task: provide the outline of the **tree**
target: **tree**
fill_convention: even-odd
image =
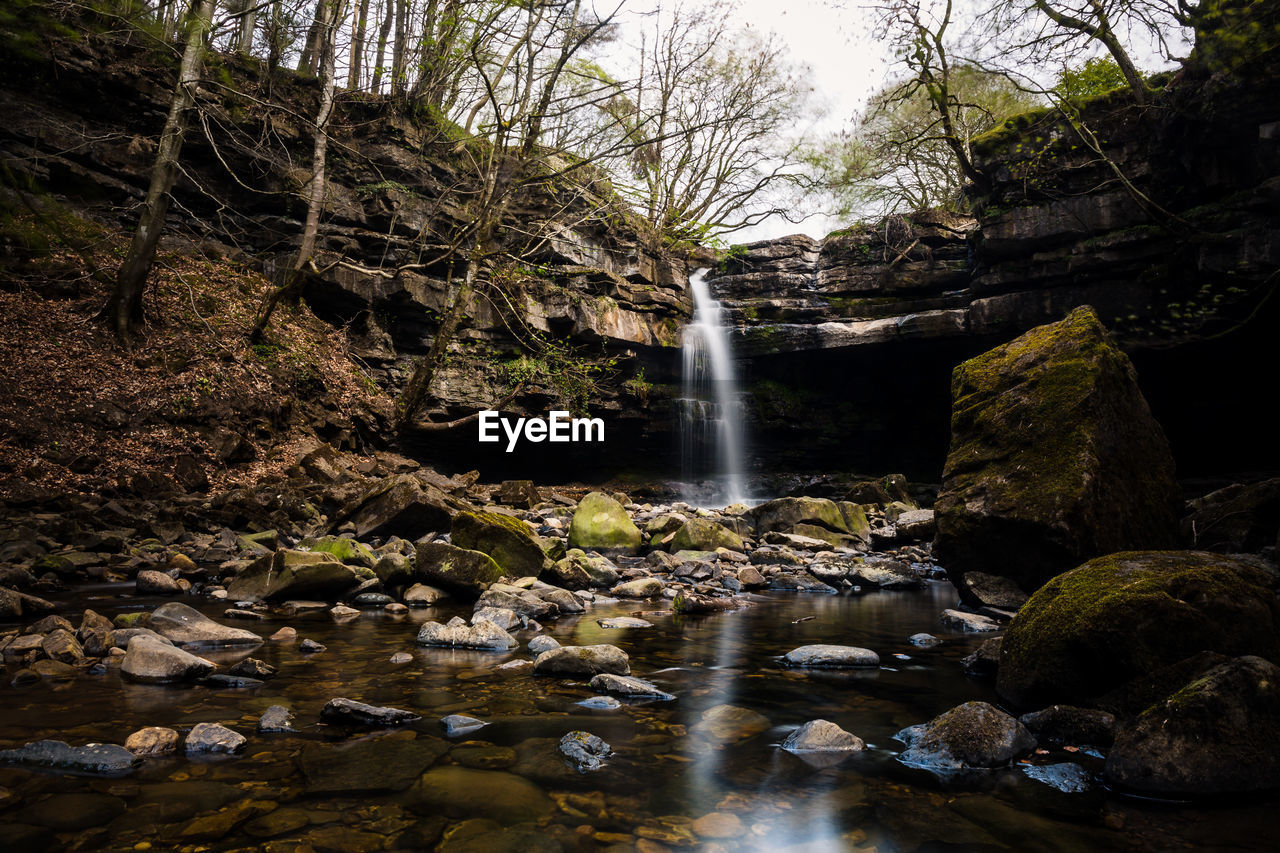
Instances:
[[[306,193],[308,208],[297,256],[285,283],[273,293],[261,312],[251,332],[251,338],[256,340],[262,336],[279,302],[296,291],[314,254],[326,187],[326,168],[329,137],[328,126],[333,113],[336,84],[336,36],[345,13],[345,0],[322,0],[317,8],[319,33],[319,70],[321,89],[321,97],[313,129],[312,173]]]
[[[189,113],[195,102],[195,91],[201,80],[205,47],[205,37],[211,26],[216,5],[215,0],[193,0],[184,25],[186,30],[184,50],[166,121],[161,133],[151,173],[149,188],[131,244],[118,271],[112,296],[104,310],[119,340],[126,345],[131,345],[134,336],[144,322],[143,299],[146,283],[164,227],[170,200],[170,192],[175,181]]]
[[[1000,36],[1001,51],[1041,63],[1077,54],[1090,42],[1103,47],[1111,56],[1138,104],[1145,104],[1148,98],[1146,83],[1130,55],[1130,45],[1134,39],[1147,39],[1167,57],[1173,56],[1173,43],[1186,39],[1185,34],[1197,13],[1198,4],[1184,0],[994,0],[994,4],[982,20],[986,21],[988,37]]]
[[[880,216],[936,208],[963,209],[963,188],[968,178],[944,129],[938,111],[923,87],[912,85],[914,78],[890,85],[873,96],[852,131],[826,140],[811,151],[809,158],[819,181],[838,202],[840,215]],[[948,91],[952,133],[967,156],[972,139],[996,126],[1008,116],[1039,106],[1040,100],[1001,75],[965,65],[949,69]]]
[[[1122,70],[1112,59],[1103,57],[1092,57],[1082,64],[1072,68],[1064,68],[1059,74],[1056,82],[1051,91],[1059,100],[1077,101],[1093,96],[1105,93],[1128,84]]]
[[[630,163],[631,175],[619,177],[655,232],[677,240],[697,240],[751,226],[774,214],[788,215],[783,208],[759,204],[768,191],[800,180],[800,145],[786,132],[806,110],[807,86],[776,40],[729,28],[733,3],[716,2],[696,9],[678,2],[669,12],[655,16],[652,44],[642,51],[640,81],[631,101],[611,105],[625,120],[625,130],[638,144]]]
[[[584,161],[538,147],[560,80],[571,59],[607,27],[615,12],[601,19],[584,14],[581,0],[558,0],[499,10],[473,31],[466,50],[472,71],[482,83],[482,96],[469,112],[468,129],[474,124],[483,138],[470,149],[473,172],[466,195],[465,225],[449,241],[464,258],[464,273],[441,320],[427,355],[417,364],[397,403],[399,428],[408,427],[429,396],[431,384],[477,288],[490,284],[494,258],[512,254],[501,225],[514,199],[534,185],[546,185],[585,165]]]

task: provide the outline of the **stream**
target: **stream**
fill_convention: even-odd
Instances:
[[[956,602],[951,584],[931,580],[925,590],[828,595],[764,592],[745,610],[706,616],[678,616],[656,601],[606,603],[552,622],[545,631],[565,644],[615,643],[631,656],[632,673],[676,695],[674,702],[625,702],[617,710],[590,710],[575,704],[595,694],[584,682],[533,676],[531,666],[501,666],[531,657],[523,643],[508,654],[420,648],[413,642],[420,623],[471,613],[465,604],[418,609],[397,617],[372,608],[341,624],[322,611],[247,623],[222,619],[226,604],[183,598],[210,616],[266,636],[287,625],[328,649],[305,655],[296,643],[267,643],[250,652],[206,654],[223,665],[250,655],[278,667],[278,674],[258,689],[131,685],[113,667],[107,674],[7,690],[0,711],[0,744],[42,739],[119,743],[142,726],[168,726],[184,732],[198,722],[220,722],[250,738],[242,755],[215,759],[152,757],[131,775],[111,780],[0,767],[0,792],[22,801],[0,815],[0,848],[21,851],[32,822],[54,828],[67,850],[421,850],[661,850],[665,849],[834,851],[1269,849],[1274,810],[1264,803],[1198,807],[1151,803],[1110,795],[1099,787],[1068,795],[1028,777],[1023,765],[948,782],[898,764],[895,732],[968,700],[998,701],[990,684],[964,676],[960,661],[987,637],[949,632],[938,624],[938,613]],[[316,722],[321,706],[338,696],[411,710],[423,719],[401,729],[354,736]],[[796,726],[816,718],[828,719],[866,740],[866,751],[826,762],[785,752],[778,745]],[[808,643],[838,643],[872,648],[882,657],[879,670],[846,672],[785,669],[777,656]],[[83,588],[58,600],[69,617],[89,606],[106,616],[163,603],[123,585]],[[615,752],[603,769],[581,775],[564,762],[555,745],[570,730],[586,730],[607,740]],[[698,725],[709,708],[726,703],[764,715],[767,725],[708,731]],[[273,704],[286,705],[296,715],[297,734],[256,734],[256,719]],[[438,720],[450,713],[478,717],[490,725],[465,737],[446,738]],[[643,614],[653,628],[602,629],[598,618]],[[1071,760],[1098,771],[1101,762],[1081,752],[1036,755],[1041,765]],[[931,632],[944,642],[918,649],[906,639],[918,632]],[[410,663],[391,664],[395,652],[409,652]]]

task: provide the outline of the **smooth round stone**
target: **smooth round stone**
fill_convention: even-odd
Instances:
[[[594,696],[574,703],[582,707],[594,710],[616,710],[622,706],[621,702],[613,697],[605,696]]]
[[[159,727],[146,727],[130,734],[125,743],[125,748],[137,755],[152,755],[176,752],[179,742],[179,733],[171,728]]]
[[[395,601],[391,596],[382,593],[370,592],[366,592],[355,596],[354,603],[358,606],[382,607]]]
[[[445,729],[446,735],[452,737],[468,734],[479,730],[490,723],[468,716],[454,714],[442,718],[441,722]]]
[[[807,722],[792,732],[782,744],[782,749],[792,752],[811,752],[856,751],[865,749],[865,743],[859,738],[831,722],[819,719]]]
[[[878,654],[871,650],[858,647],[835,645],[817,644],[798,647],[787,653],[783,659],[788,665],[800,667],[825,668],[867,668],[879,666],[880,660]]]
[[[271,635],[268,639],[273,642],[294,642],[297,638],[297,630],[291,627],[283,627]]]
[[[919,647],[926,648],[932,647],[937,645],[942,641],[933,635],[923,632],[912,635],[909,639],[909,643]]]
[[[597,624],[602,628],[611,629],[642,628],[646,628],[653,627],[653,623],[634,617],[615,617],[597,620]]]
[[[727,704],[721,704],[708,709],[693,729],[694,733],[709,740],[720,743],[732,743],[752,737],[769,729],[771,725],[769,719],[752,710]]]
[[[390,657],[389,662],[398,665],[406,664],[412,662],[413,658],[409,653],[403,652],[397,652]]]

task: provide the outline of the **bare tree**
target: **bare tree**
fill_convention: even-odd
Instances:
[[[737,230],[786,211],[758,204],[770,189],[799,179],[799,143],[786,132],[805,111],[806,86],[776,40],[729,28],[732,3],[719,2],[696,8],[679,3],[655,19],[652,44],[643,48],[641,81],[632,103],[617,106],[632,113],[626,130],[639,145],[631,162],[631,192],[654,230],[675,239],[696,239]]]
[[[566,164],[562,152],[547,151],[538,145],[561,78],[571,59],[605,29],[615,13],[598,19],[584,14],[582,0],[530,3],[514,12],[508,8],[490,16],[487,25],[474,30],[467,50],[472,70],[483,83],[483,94],[469,112],[468,126],[474,125],[484,140],[472,150],[472,169],[465,225],[451,240],[465,260],[463,276],[449,302],[428,354],[417,364],[399,400],[397,422],[401,428],[409,426],[430,395],[431,384],[477,287],[492,283],[485,280],[495,257],[505,252],[502,222],[515,198],[534,184],[546,184],[565,172],[583,167],[582,161]]]
[[[273,293],[260,313],[251,333],[251,338],[257,339],[262,336],[279,302],[296,291],[314,254],[325,194],[327,153],[330,135],[328,129],[333,112],[336,86],[336,36],[345,15],[345,0],[322,0],[317,8],[320,39],[318,47],[321,97],[313,129],[312,173],[306,193],[308,207],[299,249],[286,282]]]
[[[185,45],[168,115],[159,140],[148,191],[133,239],[117,274],[114,290],[104,311],[121,342],[130,346],[134,336],[144,322],[143,299],[146,283],[164,227],[190,111],[195,102],[195,91],[201,80],[207,35],[216,9],[216,0],[193,0],[185,21]]]
[[[1002,51],[1022,56],[1033,62],[1064,58],[1074,55],[1091,42],[1105,49],[1115,61],[1138,104],[1145,104],[1148,98],[1147,86],[1130,53],[1133,40],[1142,39],[1155,46],[1168,58],[1174,54],[1174,45],[1187,42],[1186,33],[1193,23],[1199,4],[1190,0],[995,0],[987,15],[982,16],[988,37],[998,35]]]

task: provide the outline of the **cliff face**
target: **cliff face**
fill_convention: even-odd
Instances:
[[[789,435],[789,447],[763,453],[764,465],[937,472],[946,448],[947,377],[957,362],[1089,304],[1132,356],[1154,411],[1168,431],[1183,474],[1277,467],[1280,456],[1266,430],[1241,414],[1241,403],[1260,391],[1249,365],[1276,362],[1271,331],[1280,314],[1274,294],[1280,268],[1280,60],[1272,48],[1276,13],[1225,2],[1205,18],[1195,55],[1147,107],[1137,107],[1123,90],[1085,103],[1076,117],[1049,110],[1018,118],[975,142],[977,163],[991,187],[974,198],[974,220],[928,214],[893,218],[872,228],[837,233],[821,241],[795,237],[738,247],[711,285],[739,323],[735,342],[745,358],[759,434],[766,437]],[[1255,29],[1243,25],[1249,15],[1271,16]]]
[[[574,350],[600,380],[590,408],[609,419],[613,469],[671,450],[670,419],[661,415],[663,394],[648,394],[650,381],[667,379],[678,363],[679,329],[690,312],[684,267],[658,249],[603,179],[580,170],[572,180],[550,180],[532,186],[510,209],[511,233],[534,233],[536,237],[507,244],[518,260],[499,273],[503,287],[477,293],[465,309],[466,319],[436,380],[429,418],[450,420],[505,398],[516,383],[509,365],[523,351],[512,329],[543,334]],[[346,330],[350,351],[384,389],[397,394],[418,359],[426,354],[466,258],[442,262],[442,244],[466,225],[470,152],[455,129],[436,121],[400,116],[381,99],[341,92],[332,128],[325,206],[317,248],[319,273],[307,277],[303,298],[320,317]],[[15,175],[33,180],[39,192],[70,201],[111,227],[132,228],[149,176],[156,138],[167,111],[175,69],[165,50],[92,33],[71,37],[51,29],[21,43],[0,41],[0,156]],[[307,117],[314,115],[319,93],[316,82],[280,69],[270,75],[257,63],[211,56],[187,136],[169,220],[172,234],[248,262],[279,280],[293,259],[306,210],[301,191],[310,177],[311,137]],[[491,467],[497,475],[510,460],[478,452],[473,427],[464,438],[437,432],[410,441],[414,449],[450,468]],[[505,409],[519,415],[555,408],[559,389],[533,378]],[[582,459],[547,459],[563,480],[601,463],[589,453]],[[644,411],[651,398],[660,414]]]

